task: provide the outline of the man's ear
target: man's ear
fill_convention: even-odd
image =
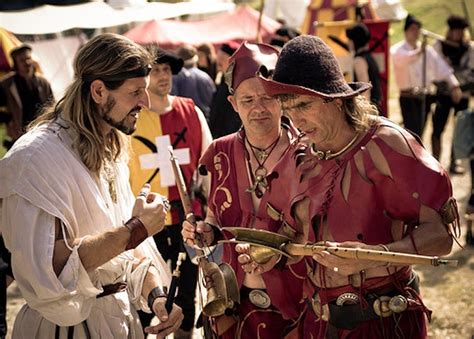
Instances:
[[[103,81],[99,79],[95,79],[90,85],[90,91],[92,98],[96,104],[103,104],[107,101],[108,90],[105,85]]]
[[[234,96],[233,95],[229,95],[227,98],[227,99],[231,104],[235,112],[238,112],[237,108],[237,104]]]

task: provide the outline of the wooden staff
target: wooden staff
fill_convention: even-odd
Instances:
[[[181,272],[180,269],[182,263],[186,258],[186,253],[184,252],[180,252],[177,260],[176,267],[172,275],[172,279],[170,285],[166,302],[165,307],[169,315],[170,311],[171,313],[173,303],[176,296],[177,288],[178,285]]]
[[[257,26],[257,30],[256,39],[257,43],[262,43],[261,30],[261,25],[263,16],[263,12],[265,1],[266,0],[261,0],[260,3],[259,16]]]

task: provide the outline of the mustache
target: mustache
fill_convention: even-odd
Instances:
[[[133,108],[129,113],[130,114],[136,113],[140,113],[141,109],[141,107],[137,106]]]
[[[249,117],[251,119],[258,119],[267,118],[271,118],[272,114],[270,113],[257,113],[259,114],[254,114]]]

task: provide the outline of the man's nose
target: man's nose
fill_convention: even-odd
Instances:
[[[150,97],[148,91],[149,90],[145,90],[141,97],[140,96],[139,105],[140,107],[149,109],[151,108],[151,104]]]
[[[259,111],[267,111],[268,109],[266,105],[266,99],[262,97],[255,100],[254,109],[255,109]]]

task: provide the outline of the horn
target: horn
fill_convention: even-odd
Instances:
[[[198,262],[204,278],[204,283],[207,293],[207,301],[203,308],[203,313],[209,317],[214,317],[223,315],[228,308],[233,308],[235,304],[235,300],[230,299],[228,295],[232,296],[239,295],[237,280],[232,268],[222,266],[223,270],[215,263],[208,260],[204,250],[199,247],[195,247]],[[192,210],[192,206],[190,198],[188,194],[184,178],[174,153],[173,148],[169,146],[170,159],[178,190],[186,217],[189,222],[196,224],[196,219]],[[197,239],[199,244],[201,239]]]
[[[203,312],[206,316],[215,317],[224,314],[229,305],[228,301],[225,278],[218,265],[214,262],[210,262],[206,259],[201,259],[200,262],[201,268],[204,276],[205,286],[207,293],[207,300],[203,308]]]

